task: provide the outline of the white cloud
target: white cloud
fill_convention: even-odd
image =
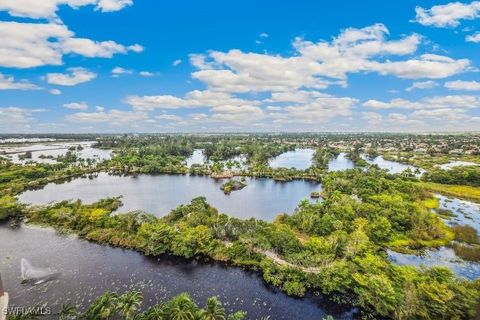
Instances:
[[[141,71],[139,74],[144,77],[151,77],[155,75],[154,73],[147,71]]]
[[[180,59],[176,59],[178,60],[173,61],[172,66],[177,66],[182,63],[182,60]]]
[[[262,34],[261,32],[259,36],[262,38],[268,38],[269,36],[269,34],[268,34],[264,32]]]
[[[458,2],[453,2],[443,5],[436,5],[429,9],[425,9],[421,7],[416,7],[416,21],[421,24],[426,26],[445,27],[455,27],[459,25],[461,20],[472,20],[480,16],[480,1],[474,1],[469,4]]]
[[[176,115],[170,114],[163,114],[155,117],[155,118],[160,120],[175,121],[177,122],[182,120],[182,118]]]
[[[144,47],[138,44],[133,44],[135,45],[131,45],[126,48],[130,51],[132,51],[138,53],[142,52],[144,51]]]
[[[129,51],[140,52],[135,49],[133,51],[132,46],[126,47],[117,43],[113,41],[101,41],[101,42],[83,38],[68,38],[63,41],[62,46],[63,53],[70,54],[68,53],[78,54],[83,56],[92,58],[95,57],[110,58],[117,54],[125,54]]]
[[[460,59],[456,60],[448,57],[432,54],[422,54],[419,59],[412,59],[404,61],[379,63],[375,62],[372,63],[371,69],[377,71],[383,75],[393,75],[400,78],[411,79],[419,79],[423,78],[438,79],[445,78],[471,69],[471,62],[467,59]]]
[[[52,95],[58,95],[62,94],[62,91],[58,89],[51,89],[50,92]]]
[[[417,101],[412,101],[404,99],[393,99],[388,102],[384,102],[376,100],[369,100],[362,104],[365,107],[373,109],[390,109],[394,108],[405,109],[419,109],[417,110],[428,109],[453,108],[467,109],[480,108],[480,97],[467,95],[449,95],[447,96],[436,96],[423,98]]]
[[[451,81],[447,82],[443,85],[447,88],[451,90],[472,91],[480,91],[480,82],[476,81],[470,81],[454,80],[456,81]]]
[[[0,11],[7,11],[10,15],[18,17],[25,17],[37,19],[43,18],[50,19],[55,18],[59,5],[67,5],[75,9],[88,5],[96,5],[95,9],[105,12],[117,11],[133,4],[133,0],[0,0]]]
[[[472,35],[470,35],[466,37],[466,41],[469,42],[480,43],[480,32],[478,32]]]
[[[464,114],[466,110],[462,109],[454,109],[446,107],[447,108],[442,108],[430,110],[422,110],[414,111],[410,116],[410,117],[422,119],[428,118],[432,119],[441,120],[448,120],[450,121],[463,119],[465,116]]]
[[[96,74],[83,68],[70,68],[66,70],[70,73],[66,74],[58,73],[51,73],[47,74],[46,79],[49,84],[59,85],[64,86],[72,86],[83,83],[88,82],[96,78]]]
[[[383,118],[384,117],[380,114],[375,112],[362,112],[362,119],[366,121],[371,125],[376,125],[382,122]]]
[[[8,133],[17,132],[21,132],[30,131],[32,128],[32,123],[35,119],[32,117],[33,113],[45,111],[42,109],[29,109],[14,107],[7,107],[5,108],[0,108],[0,132]]]
[[[315,89],[323,89],[333,84],[345,86],[348,74],[363,72],[376,72],[382,75],[389,75],[409,79],[438,79],[448,77],[471,69],[471,62],[467,59],[453,59],[449,57],[433,54],[424,54],[417,57],[401,60],[402,56],[414,54],[422,40],[421,36],[414,34],[402,38],[398,40],[386,40],[389,33],[388,29],[382,24],[376,24],[361,29],[351,28],[346,29],[330,42],[322,41],[315,43],[297,38],[294,43],[295,54],[288,57],[257,53],[246,53],[236,49],[225,52],[211,51],[206,55],[198,54],[190,56],[190,62],[200,70],[192,72],[192,77],[205,83],[210,90],[235,93],[272,91],[277,92],[291,91],[304,88]],[[395,60],[385,60],[387,56],[397,57]]]
[[[128,6],[134,5],[133,4],[133,0],[99,0],[96,8],[104,12],[109,12],[118,11]]]
[[[420,82],[416,82],[412,83],[412,85],[405,90],[407,91],[412,91],[416,89],[429,89],[438,86],[438,83],[433,81],[424,81]]]
[[[82,38],[75,38],[73,32],[68,29],[65,25],[53,23],[25,23],[0,21],[0,66],[18,68],[28,68],[49,65],[61,65],[64,54],[76,54],[91,58],[95,57],[110,58],[115,54],[125,54],[133,49],[124,46],[113,41],[98,41]]]
[[[219,92],[194,90],[186,94],[184,98],[181,98],[170,95],[150,96],[128,96],[124,102],[130,105],[136,110],[149,111],[156,109],[171,109],[188,108],[211,107],[226,105],[235,105],[235,106],[247,104],[251,104],[255,105],[260,103],[255,101],[236,98],[227,93]]]
[[[120,67],[116,66],[118,67],[113,68],[111,72],[113,77],[119,77],[121,75],[128,74],[132,74],[133,72],[133,70],[127,69]]]
[[[20,80],[19,82],[15,81],[14,77],[5,75],[1,73],[0,74],[0,90],[33,90],[40,89],[37,85],[33,84],[26,80]]]
[[[63,107],[68,108],[66,109],[80,110],[84,111],[88,110],[88,105],[84,102],[82,102],[78,103],[74,102],[72,103],[68,103],[63,105]]]
[[[225,105],[212,108],[212,112],[211,119],[215,121],[226,122],[238,124],[250,124],[265,117],[265,115],[262,109],[258,107],[250,105]]]
[[[66,120],[73,122],[101,123],[108,123],[114,125],[120,125],[128,123],[133,123],[137,121],[149,119],[147,113],[143,112],[139,112],[125,111],[116,109],[112,109],[108,111],[87,112],[83,112],[75,113],[66,117]]]

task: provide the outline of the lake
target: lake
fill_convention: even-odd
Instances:
[[[407,169],[409,169],[414,173],[417,168],[414,166],[384,159],[382,156],[378,156],[374,158],[370,158],[366,156],[362,156],[368,163],[372,165],[376,165],[381,169],[387,170],[389,173],[393,174],[397,174],[401,173]],[[422,173],[425,171],[421,169],[420,168],[420,172]]]
[[[74,236],[58,235],[53,229],[27,226],[12,230],[4,223],[0,228],[0,267],[5,288],[10,296],[10,306],[32,306],[46,303],[56,311],[66,302],[84,309],[95,297],[108,290],[123,292],[130,289],[140,290],[144,297],[144,306],[149,306],[166,300],[182,292],[189,292],[196,302],[203,305],[208,297],[215,295],[221,299],[227,311],[244,310],[248,312],[247,319],[258,319],[262,317],[273,319],[298,319],[298,315],[302,314],[302,319],[320,319],[329,313],[340,319],[352,319],[351,311],[346,311],[322,301],[321,297],[292,298],[265,284],[257,273],[244,271],[239,268],[226,266],[218,263],[207,263],[165,256],[155,258],[144,256],[138,252],[105,246],[81,240]],[[35,267],[47,268],[53,272],[60,272],[58,279],[34,286],[30,284],[21,284],[20,258],[26,258]]]
[[[295,149],[297,150],[285,152],[269,161],[269,165],[273,168],[293,168],[301,170],[307,169],[313,164],[312,160],[315,150],[313,149]],[[364,155],[363,157],[369,164],[376,165],[381,169],[389,171],[389,173],[396,174],[401,173],[409,167],[415,173],[416,167],[409,165],[387,160],[385,160],[381,155],[374,158],[369,158]],[[354,168],[355,166],[352,160],[348,158],[345,152],[341,152],[336,158],[330,160],[328,166],[328,171],[340,171]]]
[[[55,201],[74,199],[80,199],[88,204],[107,197],[123,196],[122,200],[124,204],[118,212],[126,212],[136,210],[140,210],[160,216],[164,216],[179,205],[189,203],[194,197],[205,196],[210,204],[221,212],[244,219],[254,218],[272,221],[278,213],[291,213],[302,199],[309,198],[312,191],[320,191],[320,184],[314,182],[299,180],[288,182],[277,182],[271,179],[257,178],[246,178],[246,187],[229,195],[225,195],[220,189],[221,185],[227,180],[216,180],[206,176],[174,175],[157,175],[117,176],[100,173],[96,179],[78,178],[71,181],[59,184],[52,183],[39,190],[26,191],[19,196],[21,202],[39,205]]]
[[[187,167],[189,168],[193,165],[197,164],[200,165],[209,164],[213,164],[213,162],[207,160],[204,154],[204,149],[195,149],[190,157],[187,158],[185,162]],[[234,165],[232,169],[235,170],[242,170],[247,168],[246,159],[245,155],[238,155],[228,160],[218,161],[226,166],[227,162],[231,161]],[[229,168],[224,168],[227,169]]]
[[[310,149],[296,149],[296,150],[283,153],[276,157],[270,160],[269,165],[273,168],[293,168],[301,170],[304,170],[308,168],[312,165],[312,158],[316,150]]]

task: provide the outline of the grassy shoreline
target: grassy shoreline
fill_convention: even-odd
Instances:
[[[449,185],[430,182],[418,182],[417,184],[429,191],[459,198],[461,199],[473,201],[480,204],[480,187],[476,187],[463,185]]]

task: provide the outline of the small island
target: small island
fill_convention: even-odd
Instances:
[[[238,180],[232,179],[223,184],[220,188],[226,195],[230,194],[233,191],[235,191],[243,189],[247,185],[243,182]]]
[[[310,193],[310,197],[313,199],[317,199],[320,198],[320,193],[315,191],[314,191]]]

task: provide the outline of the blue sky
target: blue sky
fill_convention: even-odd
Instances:
[[[480,2],[418,1],[298,1],[294,2],[262,1],[207,1],[85,0],[0,0],[0,132],[161,132],[298,131],[478,131],[480,124]]]

